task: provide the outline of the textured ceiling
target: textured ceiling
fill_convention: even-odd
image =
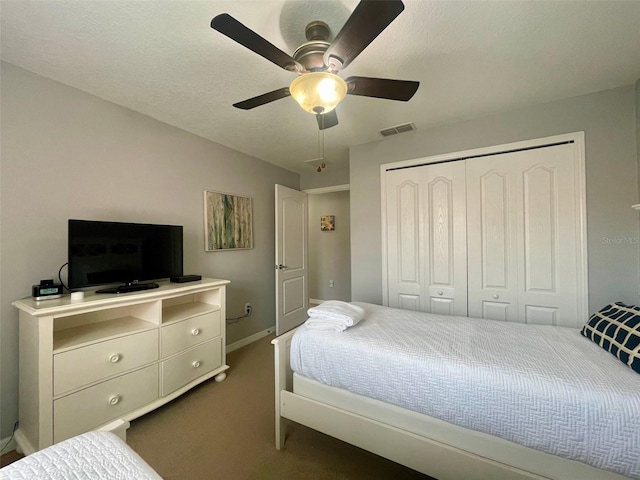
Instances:
[[[173,0],[136,1],[2,0],[0,4],[1,28],[0,52],[3,60],[295,172],[308,173],[313,167],[304,161],[318,157],[318,133],[316,120],[289,97],[248,111],[232,108],[233,103],[289,85],[294,76],[210,28],[211,18],[225,11],[289,54],[304,41],[304,25],[318,18],[328,23],[335,35],[357,4],[357,0],[297,1],[195,1]],[[412,121],[419,130],[525,106],[635,83],[640,77],[640,1],[611,2],[557,1],[483,2],[405,0],[405,10],[340,76],[354,75],[414,80],[422,84],[413,99],[406,103],[349,95],[337,108],[340,125],[325,131],[325,155],[330,167],[347,166],[349,146],[380,139],[380,129]]]

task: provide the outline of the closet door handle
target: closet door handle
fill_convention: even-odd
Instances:
[[[275,267],[280,270],[281,270],[289,268],[285,265],[280,264]]]

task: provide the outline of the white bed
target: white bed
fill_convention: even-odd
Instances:
[[[56,444],[29,455],[5,467],[0,470],[0,480],[159,480],[163,479],[119,437],[114,433],[103,431],[91,431]]]
[[[366,311],[365,320],[343,332],[317,331],[303,326],[274,340],[276,351],[276,447],[283,447],[287,419],[301,423],[443,480],[449,478],[521,478],[602,479],[640,478],[640,376],[584,337],[576,329],[525,325],[418,313],[359,303]]]

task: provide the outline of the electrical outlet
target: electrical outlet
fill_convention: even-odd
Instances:
[[[250,315],[252,311],[252,307],[250,303],[246,302],[248,303],[245,303],[245,315]]]

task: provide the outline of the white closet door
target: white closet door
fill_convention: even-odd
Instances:
[[[580,238],[577,225],[576,186],[573,157],[574,153],[573,143],[467,160],[469,250],[468,254],[469,302],[469,316],[541,324],[576,326],[578,309],[577,258],[575,248]]]
[[[518,318],[517,297],[518,288],[517,265],[518,246],[516,229],[517,221],[517,207],[519,191],[513,170],[514,166],[513,160],[502,155],[491,157],[467,160],[468,216],[468,288],[469,316],[499,320],[514,320]]]
[[[423,201],[423,215],[425,244],[424,248],[425,260],[424,264],[426,283],[425,297],[428,301],[425,311],[440,314],[467,316],[467,274],[466,199],[465,162],[449,162],[421,167],[422,182],[425,186]]]
[[[386,185],[387,201],[386,205],[387,237],[387,252],[388,306],[417,311],[424,310],[424,300],[422,296],[423,273],[422,262],[423,239],[421,217],[421,206],[422,188],[418,174],[409,175],[407,170],[395,170],[386,173]]]
[[[391,171],[386,173],[387,225],[388,304],[393,307],[452,315],[467,315],[466,251],[466,193],[464,164],[457,162],[446,163]]]

